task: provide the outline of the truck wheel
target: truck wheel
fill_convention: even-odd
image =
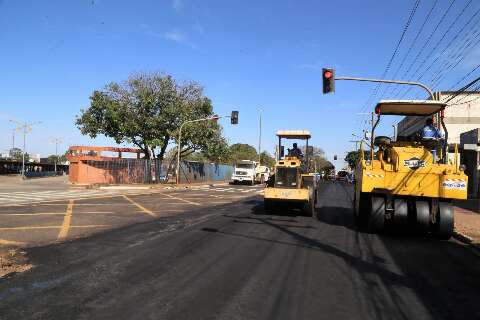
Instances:
[[[369,233],[377,233],[382,232],[384,228],[385,218],[385,198],[378,196],[371,196],[371,208],[368,220],[367,228]]]
[[[450,202],[439,202],[439,208],[434,229],[435,235],[441,239],[447,240],[451,238],[454,228],[454,215],[452,205]]]

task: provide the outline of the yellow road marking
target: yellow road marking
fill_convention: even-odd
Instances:
[[[6,231],[25,230],[46,229],[58,229],[63,227],[61,226],[27,226],[23,227],[8,227],[0,228],[0,231]],[[73,225],[69,226],[69,229],[74,228],[93,228],[104,227],[108,227],[111,225],[86,225],[76,226]]]
[[[3,245],[12,245],[21,246],[25,244],[24,242],[10,241],[11,240],[0,239],[0,246]]]
[[[178,200],[191,204],[195,205],[200,206],[200,203],[194,202],[180,198],[164,193],[159,193],[162,195],[164,195],[170,198]]]
[[[153,217],[156,217],[156,214],[144,207],[130,198],[125,195],[122,196],[128,201],[136,206],[143,212]]]
[[[57,237],[57,241],[62,241],[66,239],[70,227],[73,209],[73,206],[74,200],[69,200],[62,226]]]

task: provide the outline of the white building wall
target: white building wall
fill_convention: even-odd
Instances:
[[[480,92],[468,93],[460,94],[454,99],[449,101],[444,113],[444,119],[449,135],[448,140],[449,144],[460,144],[460,134],[464,132],[469,131],[476,128],[480,128]],[[410,136],[421,130],[425,123],[426,118],[422,117],[416,117],[408,116],[401,120],[398,125],[398,135],[405,136]],[[445,101],[449,99],[454,92],[440,92],[440,100]]]

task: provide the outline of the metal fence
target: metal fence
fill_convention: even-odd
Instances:
[[[174,181],[176,172],[174,164],[168,161],[161,161],[154,159],[150,160],[146,159],[117,159],[108,161],[100,160],[88,160],[83,163],[84,167],[81,174],[87,175],[85,181],[92,183],[124,184],[165,183],[169,181]],[[211,163],[205,163],[186,161],[182,161],[180,165],[180,183],[208,182],[229,180],[233,171],[233,167],[228,165],[222,165]]]

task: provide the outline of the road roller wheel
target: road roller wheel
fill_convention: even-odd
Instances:
[[[454,228],[454,216],[452,204],[449,202],[439,202],[439,208],[436,219],[436,223],[434,227],[434,232],[436,236],[442,239],[448,240],[452,236]]]
[[[377,233],[383,231],[385,222],[385,201],[384,197],[376,196],[371,196],[371,204],[367,227],[368,231],[372,233]]]
[[[265,199],[264,202],[264,209],[265,213],[270,214],[273,212],[274,208],[274,204],[272,200],[269,200]]]
[[[312,217],[315,215],[315,203],[313,198],[309,198],[311,199],[303,205],[303,211],[307,216]]]
[[[394,225],[399,227],[406,226],[408,223],[408,205],[406,200],[404,199],[394,199],[394,208],[393,223]]]
[[[367,193],[363,193],[361,192],[359,198],[355,199],[356,203],[354,217],[356,225],[362,228],[366,227],[367,221],[367,217],[370,211],[371,203],[371,194]]]
[[[415,230],[420,231],[424,231],[428,230],[430,223],[430,207],[428,201],[419,200],[415,202]]]

